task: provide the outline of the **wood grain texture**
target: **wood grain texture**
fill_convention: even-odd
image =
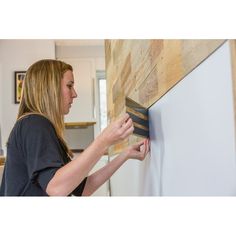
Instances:
[[[105,40],[107,88],[108,118],[108,122],[112,121],[125,112],[125,97],[129,97],[146,108],[150,107],[154,103],[159,99],[211,54],[221,45],[223,44],[224,40]],[[130,139],[123,142],[110,148],[109,153],[111,155],[118,153],[129,144],[137,140],[131,136]]]
[[[5,160],[6,160],[4,156],[0,156],[0,165],[4,165],[5,164]]]
[[[236,122],[236,40],[230,40],[231,59],[232,65],[232,82],[233,88],[234,104],[234,119],[236,125]],[[236,126],[235,124],[235,138],[236,136]],[[236,143],[235,144],[236,146]]]
[[[65,123],[65,128],[68,129],[84,128],[86,128],[90,126],[92,126],[96,124],[96,122],[69,122]]]

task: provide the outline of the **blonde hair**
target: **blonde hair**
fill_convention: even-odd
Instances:
[[[43,116],[51,122],[55,129],[56,133],[68,155],[71,157],[73,156],[64,139],[64,115],[62,111],[61,88],[61,80],[65,72],[69,70],[73,71],[72,66],[62,61],[49,59],[45,59],[37,62],[30,66],[26,73],[24,81],[23,86],[22,96],[19,108],[17,119],[18,120],[29,114],[38,114]]]

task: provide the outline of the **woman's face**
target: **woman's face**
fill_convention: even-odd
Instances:
[[[73,102],[73,99],[77,97],[77,93],[75,92],[74,85],[74,79],[72,71],[69,70],[65,72],[61,81],[61,85],[62,103],[62,108],[63,114],[68,114],[69,112],[69,110]]]

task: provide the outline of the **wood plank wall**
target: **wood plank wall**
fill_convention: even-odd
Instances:
[[[231,55],[232,71],[232,77],[233,93],[234,99],[233,97],[234,101],[234,114],[235,128],[234,133],[235,131],[235,138],[236,136],[236,40],[230,40],[230,45]],[[236,144],[235,142],[235,146],[236,148]]]
[[[125,112],[125,98],[126,96],[132,99],[147,108],[149,107],[159,99],[197,66],[221,45],[223,44],[224,40],[105,40],[105,51],[107,86],[108,118],[109,122],[115,119]],[[119,144],[115,145],[109,149],[109,155],[113,155],[120,152],[128,145],[140,139],[132,135],[130,138]]]

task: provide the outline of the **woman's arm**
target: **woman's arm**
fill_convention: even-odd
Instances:
[[[146,139],[138,143],[127,148],[124,152],[119,155],[105,166],[88,177],[86,183],[83,193],[83,196],[88,196],[95,192],[101,185],[107,181],[122,164],[129,159],[132,159],[143,160],[147,154],[149,150],[149,141]]]
[[[88,174],[101,157],[105,153],[109,146],[126,138],[133,132],[133,124],[127,113],[118,120],[110,124],[94,141],[79,157],[62,167],[56,172],[54,176],[49,182],[47,186],[46,191],[48,195],[57,196],[66,196],[72,192],[82,181]]]

